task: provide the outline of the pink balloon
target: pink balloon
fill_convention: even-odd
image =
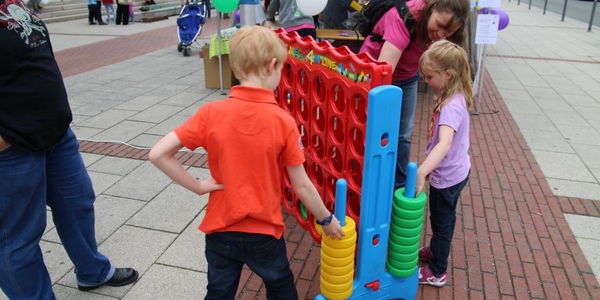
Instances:
[[[498,9],[492,9],[490,14],[494,14],[499,16],[499,25],[498,30],[502,30],[506,28],[509,24],[510,19],[509,18],[508,14],[502,10]]]

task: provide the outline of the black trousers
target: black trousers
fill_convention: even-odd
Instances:
[[[102,17],[101,11],[102,3],[101,1],[96,1],[96,4],[95,17],[98,23],[102,23],[103,22]]]
[[[129,5],[120,5],[118,0],[117,1],[116,19],[115,21],[116,25],[120,25],[122,21],[123,25],[128,25],[130,18],[129,9]]]
[[[88,5],[88,17],[89,23],[93,23],[94,21],[94,16],[95,18],[97,8],[96,5]]]

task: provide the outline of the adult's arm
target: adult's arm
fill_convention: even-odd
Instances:
[[[392,71],[395,70],[398,63],[403,52],[403,51],[398,48],[392,44],[386,41],[383,45],[378,59],[380,61],[384,61],[389,63],[392,67]]]

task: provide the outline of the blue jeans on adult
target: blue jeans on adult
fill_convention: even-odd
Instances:
[[[285,300],[293,300],[298,298],[293,276],[286,253],[286,247],[283,237],[279,239],[269,235],[234,232],[220,232],[207,234],[205,238],[206,242],[205,253],[208,264],[208,282],[206,300],[225,300],[234,299],[238,286],[243,265],[245,264],[264,281],[267,292],[266,297],[270,300],[278,299]]]
[[[116,11],[114,5],[115,4],[103,4],[105,8],[106,14],[107,22],[115,22],[115,15]],[[112,17],[110,16],[112,15]],[[112,14],[111,13],[112,11]]]
[[[408,162],[409,162],[411,146],[411,138],[413,130],[417,98],[418,80],[421,74],[417,72],[415,76],[409,79],[402,81],[398,81],[392,82],[392,84],[401,88],[403,92],[401,109],[399,133],[398,140],[396,170],[395,175],[394,190],[405,186],[407,169]]]
[[[84,286],[94,286],[108,281],[114,273],[114,268],[106,257],[97,251],[97,245],[95,237],[94,194],[92,183],[78,151],[79,145],[70,127],[62,140],[54,148],[41,152],[31,152],[12,146],[0,153],[0,258],[0,287],[9,299],[55,299],[49,274],[44,264],[43,257],[39,244],[46,226],[46,205],[50,206],[57,232],[68,255],[75,267],[77,283]]]
[[[449,254],[456,221],[456,209],[459,196],[461,192],[468,182],[469,174],[463,181],[451,187],[443,189],[437,189],[430,185],[429,198],[430,221],[432,232],[432,237],[430,241],[430,249],[434,257],[429,261],[429,266],[435,276],[440,277],[447,269]]]

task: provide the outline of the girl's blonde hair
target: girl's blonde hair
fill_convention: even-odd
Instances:
[[[471,110],[473,106],[473,92],[468,57],[465,50],[456,44],[446,40],[442,40],[432,44],[430,48],[424,52],[420,59],[420,68],[422,73],[424,70],[442,73],[449,71],[452,76],[447,81],[442,88],[438,103],[435,108],[437,112],[451,97],[457,93],[461,93],[466,100],[467,109]]]
[[[259,26],[245,26],[234,33],[229,43],[230,51],[230,66],[236,78],[240,80],[246,80],[249,74],[253,73],[258,77],[262,79],[267,77],[267,66],[273,58],[276,58],[276,66],[279,66],[285,62],[287,58],[287,51],[284,43],[273,30]]]

